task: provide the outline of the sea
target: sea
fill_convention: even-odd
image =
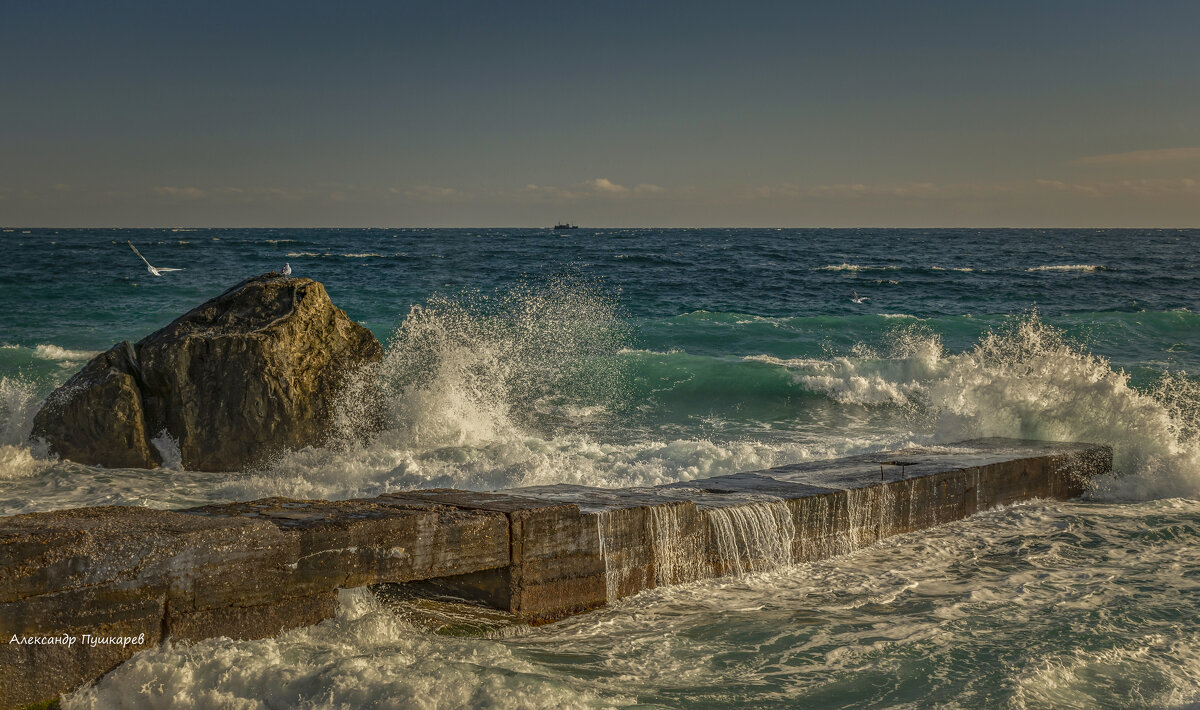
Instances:
[[[1187,708],[1200,700],[1200,230],[1028,229],[2,229],[0,234],[0,515],[100,504],[170,508],[271,496],[340,499],[429,486],[487,490],[562,482],[604,487],[651,485],[908,446],[939,446],[974,437],[997,436],[1110,444],[1116,468],[1077,501],[1031,501],[885,541],[842,557],[649,591],[561,623],[468,637],[429,633],[365,590],[343,590],[336,619],[259,641],[170,642],[146,651],[62,702],[66,708],[525,708],[608,707]],[[385,343],[385,362],[356,392],[387,404],[385,431],[284,454],[253,470],[215,474],[184,470],[169,435],[155,440],[167,463],[158,470],[104,469],[55,460],[30,435],[32,416],[45,396],[92,357],[120,340],[135,341],[247,277],[283,267],[324,283],[333,301]],[[126,242],[157,266],[183,269],[154,278]]]

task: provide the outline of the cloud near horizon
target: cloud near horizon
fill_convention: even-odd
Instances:
[[[666,188],[654,184],[642,183],[629,187],[614,182],[607,178],[596,178],[585,181],[574,188],[566,188],[530,183],[526,185],[515,194],[521,197],[543,200],[572,201],[601,198],[622,198],[639,196],[662,195],[668,192]],[[496,197],[505,197],[502,192]]]
[[[1200,147],[1180,147],[1176,148],[1132,151],[1084,157],[1073,162],[1073,164],[1083,166],[1143,166],[1183,162],[1200,161]]]
[[[623,183],[599,176],[564,185],[534,183],[480,187],[446,184],[379,185],[322,183],[281,186],[178,184],[115,190],[103,186],[72,184],[67,191],[56,180],[25,190],[0,185],[5,226],[136,226],[174,224],[193,226],[298,226],[309,223],[327,226],[379,225],[440,226],[538,224],[566,208],[576,220],[592,225],[863,226],[1185,226],[1200,223],[1200,171],[1157,177],[1132,171],[1135,177],[1088,177],[1086,173],[1052,173],[1039,177],[992,181],[802,182],[798,180],[756,184],[706,185]],[[62,220],[62,216],[71,206],[105,216],[90,223]]]
[[[444,186],[421,185],[413,188],[389,188],[389,192],[393,194],[399,194],[411,200],[434,202],[468,199],[470,194],[458,189]]]

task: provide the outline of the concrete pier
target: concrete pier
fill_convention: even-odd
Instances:
[[[957,520],[988,508],[1036,498],[1068,499],[1082,494],[1092,477],[1111,471],[1112,449],[1097,445],[984,438],[930,449],[911,449],[800,464],[655,487],[603,489],[569,485],[540,486],[488,493],[443,489],[396,492],[369,499],[330,502],[271,499],[170,511],[128,507],[99,507],[0,517],[0,708],[50,700],[109,671],[133,655],[166,639],[259,638],[327,619],[335,613],[337,589],[428,581],[529,623],[548,622],[656,587],[844,554],[888,536]]]

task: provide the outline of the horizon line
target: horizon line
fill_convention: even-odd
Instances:
[[[1200,226],[1110,226],[1090,225],[1076,226],[1054,225],[1023,226],[1005,225],[905,226],[892,225],[816,226],[803,226],[695,225],[655,226],[622,225],[618,226],[601,225],[597,226],[576,225],[574,229],[593,230],[597,229],[664,230],[695,229],[747,229],[782,230],[816,229],[831,230],[899,229],[959,230],[972,229],[990,230],[1009,229],[1138,230],[1198,230]],[[181,225],[136,226],[119,225],[0,225],[4,233],[18,230],[119,229],[168,230],[289,229],[349,230],[399,229],[403,230],[424,229],[452,230],[486,229],[525,229],[549,231],[568,231],[551,227],[532,225],[484,225],[462,226],[424,225],[286,225],[260,226],[233,225],[203,226]]]

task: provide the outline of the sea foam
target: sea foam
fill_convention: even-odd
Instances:
[[[1034,314],[1011,322],[985,336],[970,350],[956,354],[946,353],[936,333],[916,327],[896,331],[889,354],[861,353],[867,357],[839,357],[815,363],[809,361],[790,363],[797,382],[846,404],[898,406],[911,412],[917,438],[934,443],[989,436],[1113,444],[1116,476],[1097,481],[1094,496],[1137,499],[1200,494],[1200,383],[1183,372],[1165,373],[1155,385],[1139,389],[1130,384],[1130,375],[1065,338],[1063,333]]]
[[[1068,264],[1064,265],[1044,265],[1026,269],[1030,272],[1070,272],[1074,271],[1083,272],[1089,272],[1109,270],[1104,265],[1074,264]]]

